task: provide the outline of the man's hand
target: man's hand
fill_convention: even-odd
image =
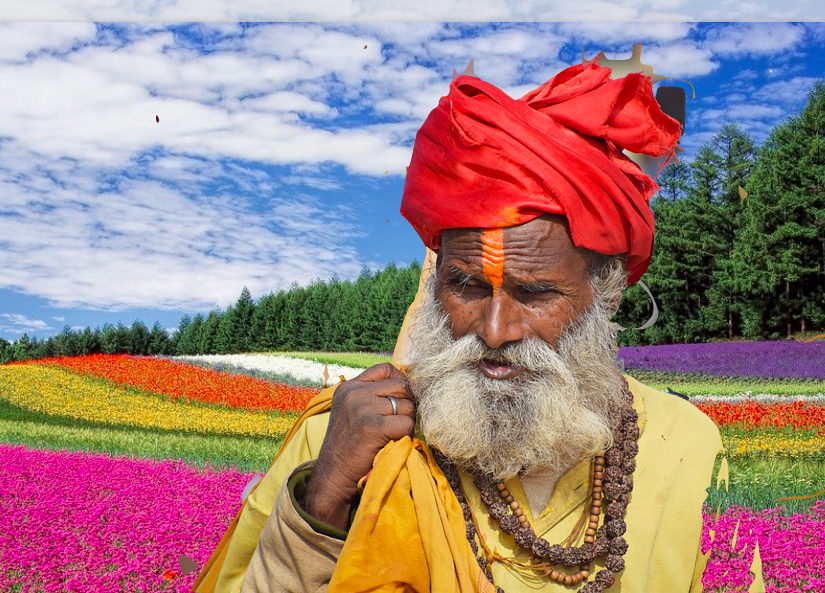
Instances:
[[[298,502],[309,514],[330,525],[346,530],[351,506],[356,498],[358,481],[371,469],[375,455],[390,441],[413,435],[415,407],[410,398],[409,386],[405,375],[388,362],[371,367],[355,378],[341,384],[334,393],[327,432],[309,482],[304,500]],[[387,396],[392,396],[397,402],[398,414],[393,416],[393,407]]]

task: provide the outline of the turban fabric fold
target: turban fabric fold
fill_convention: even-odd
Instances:
[[[595,59],[566,69],[516,101],[493,85],[468,74],[457,77],[418,131],[403,193],[400,213],[410,222],[428,248],[438,252],[441,232],[448,228],[493,228],[520,225],[547,213],[567,216],[573,244],[604,254],[627,253],[628,285],[637,282],[649,265],[653,245],[654,219],[648,202],[660,186],[621,150],[657,157],[668,155],[666,165],[674,155],[681,129],[678,121],[664,113],[653,95],[650,77],[636,72],[614,80],[610,68],[599,66]]]

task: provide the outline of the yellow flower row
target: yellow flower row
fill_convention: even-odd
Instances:
[[[280,437],[286,433],[296,419],[290,416],[280,417],[274,414],[259,411],[225,410],[165,400],[151,394],[143,394],[89,380],[69,372],[53,368],[30,365],[0,367],[0,398],[25,409],[46,414],[109,424],[191,432]]]
[[[735,435],[726,435],[723,431],[722,438],[727,453],[732,456],[737,456],[759,454],[775,457],[825,456],[825,437],[818,436],[797,438],[793,438],[761,432],[746,436]]]

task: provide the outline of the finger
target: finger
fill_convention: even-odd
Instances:
[[[406,379],[393,378],[391,379],[385,379],[379,382],[369,383],[363,384],[358,391],[369,395],[383,397],[392,396],[398,398],[411,398],[411,392]]]
[[[415,410],[415,405],[410,399],[396,399],[397,415],[401,415],[410,416],[414,414]],[[391,401],[387,398],[382,398],[379,402],[379,409],[381,414],[385,416],[393,415],[393,407]]]
[[[369,368],[355,378],[357,380],[364,382],[369,382],[380,381],[384,379],[397,378],[405,378],[405,375],[391,363],[380,363]]]
[[[397,440],[402,438],[405,436],[413,436],[414,432],[415,421],[413,417],[409,416],[385,416],[385,436],[392,440]]]

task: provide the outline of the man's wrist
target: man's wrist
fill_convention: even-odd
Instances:
[[[348,501],[343,501],[338,497],[326,495],[322,492],[318,492],[319,486],[323,487],[316,479],[313,484],[313,476],[309,475],[304,496],[300,498],[296,497],[298,503],[308,514],[329,525],[341,530],[346,531],[352,503]]]
[[[288,481],[287,490],[293,507],[298,514],[316,533],[341,540],[346,540],[349,523],[344,530],[324,521],[308,512],[304,506],[305,495],[307,490],[307,483],[312,473],[312,469],[308,468],[294,473]],[[352,520],[352,514],[349,519]]]

